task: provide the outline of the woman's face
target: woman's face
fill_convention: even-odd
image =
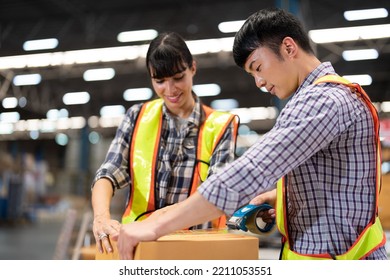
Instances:
[[[183,117],[187,117],[192,113],[193,107],[195,103],[192,94],[193,78],[196,72],[196,66],[195,61],[191,68],[187,67],[184,71],[176,73],[176,74],[170,77],[159,78],[152,78],[152,84],[155,91],[158,96],[163,99],[170,112],[178,116]]]

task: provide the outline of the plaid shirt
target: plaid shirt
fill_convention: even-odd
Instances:
[[[183,200],[188,197],[193,177],[199,175],[194,173],[194,167],[196,163],[196,157],[197,143],[199,127],[205,119],[205,115],[198,97],[194,95],[195,101],[195,108],[185,124],[178,130],[176,126],[177,122],[173,116],[168,112],[165,104],[163,107],[163,118],[160,145],[158,157],[155,194],[158,199],[159,208],[165,205],[173,204]],[[131,187],[131,181],[129,169],[129,145],[133,131],[134,125],[142,104],[138,104],[129,108],[122,122],[118,128],[104,161],[96,173],[92,186],[96,180],[104,177],[110,179],[114,188],[119,189]],[[233,135],[233,125],[232,124],[227,129],[220,142],[213,153],[210,163],[209,176],[226,165],[225,164],[234,160],[234,153],[235,143]]]
[[[198,190],[207,199],[228,214],[232,214],[238,207],[249,202],[251,198],[274,187],[277,180],[286,175],[288,204],[287,206],[289,231],[292,249],[303,254],[311,254],[328,253],[336,255],[341,254],[348,250],[374,214],[376,169],[375,162],[375,140],[372,117],[365,104],[344,86],[333,84],[311,85],[315,80],[323,75],[336,73],[330,63],[323,63],[308,75],[281,112],[274,127],[244,154],[226,169],[207,180]],[[369,258],[386,259],[386,250],[382,247],[369,256]]]

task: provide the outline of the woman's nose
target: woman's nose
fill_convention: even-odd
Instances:
[[[166,83],[166,88],[168,93],[172,93],[174,92],[176,87],[175,86],[175,82],[172,80],[167,80]]]

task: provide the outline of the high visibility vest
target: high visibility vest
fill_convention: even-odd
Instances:
[[[289,240],[286,207],[286,202],[287,198],[285,194],[285,182],[284,178],[280,179],[277,184],[276,217],[276,222],[282,237],[283,249],[282,247],[281,259],[290,260],[327,260],[331,259],[342,260],[353,260],[362,259],[369,255],[376,249],[385,244],[386,240],[378,215],[378,199],[381,182],[381,158],[379,134],[379,119],[376,110],[365,91],[360,85],[353,83],[337,75],[326,75],[316,80],[313,84],[326,83],[336,83],[346,85],[364,101],[370,110],[373,117],[375,129],[376,141],[376,188],[375,211],[369,223],[368,224],[348,251],[340,255],[332,256],[329,254],[299,254],[291,249]]]
[[[156,174],[156,170],[160,139],[161,137],[163,99],[158,99],[145,103],[142,107],[139,113],[134,129],[130,147],[130,160],[129,165],[131,174],[132,186],[131,190],[125,211],[122,217],[122,223],[129,223],[139,219],[142,215],[143,219],[150,213],[156,210],[155,200]],[[196,162],[189,194],[190,195],[194,193],[199,185],[207,178],[210,160],[214,150],[229,125],[233,122],[234,126],[233,136],[235,142],[238,125],[234,115],[226,112],[215,111],[208,107],[203,105],[206,115],[206,119],[201,126],[199,130]],[[223,216],[213,222],[213,227],[225,227],[226,218]]]

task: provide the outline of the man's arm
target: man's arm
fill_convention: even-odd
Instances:
[[[156,240],[160,237],[178,230],[215,219],[224,214],[224,213],[208,201],[197,192],[184,201],[179,203],[172,207],[163,208],[143,221],[127,224],[122,226],[117,240],[119,255],[121,259],[133,259],[135,248],[140,241],[152,241]]]

